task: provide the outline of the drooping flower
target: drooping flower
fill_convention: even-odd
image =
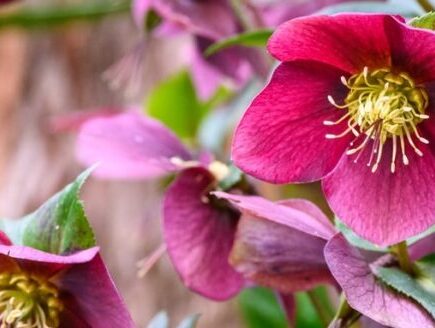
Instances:
[[[234,268],[247,279],[260,285],[270,287],[287,294],[311,289],[320,284],[334,282],[326,264],[323,254],[323,249],[327,241],[336,233],[333,226],[319,208],[309,201],[298,199],[290,199],[274,203],[258,196],[245,196],[216,192],[215,195],[231,202],[242,214],[238,225],[234,244],[230,256],[230,261]]]
[[[391,255],[385,255],[372,262],[368,261],[359,250],[351,246],[340,233],[338,234],[328,242],[325,248],[325,257],[331,271],[338,283],[342,288],[349,304],[353,308],[369,318],[387,327],[401,328],[416,327],[429,328],[434,327],[435,321],[428,312],[424,309],[416,302],[404,294],[398,292],[387,286],[375,276],[375,272],[382,266],[387,264],[393,260]],[[433,234],[410,247],[410,255],[414,260],[431,253],[435,252],[435,239]]]
[[[0,257],[0,323],[2,327],[34,327],[38,328],[75,327],[134,327],[134,324],[108,273],[96,247],[64,256],[51,254],[27,247],[11,245],[7,237],[1,232]]]
[[[332,16],[317,16],[294,19],[280,26],[269,41],[268,48],[272,55],[282,62],[274,73],[270,82],[249,107],[236,131],[232,150],[235,163],[244,171],[258,178],[275,183],[306,182],[321,179],[328,202],[336,214],[359,235],[379,245],[391,245],[425,230],[435,223],[435,164],[433,142],[434,130],[435,62],[435,32],[407,26],[401,18],[386,15],[343,14]]]
[[[158,37],[169,37],[175,35],[186,34],[191,36],[191,41],[183,52],[186,56],[186,63],[190,71],[193,83],[200,99],[205,100],[211,97],[222,84],[235,88],[243,86],[254,73],[263,75],[267,74],[267,65],[263,56],[259,54],[257,50],[240,47],[229,48],[209,56],[205,56],[204,52],[210,45],[219,40],[241,32],[241,24],[229,1],[216,1],[144,0],[134,0],[133,5],[133,18],[140,29],[144,28],[152,17],[158,16],[156,26],[153,26],[152,34]]]
[[[275,204],[259,197],[245,198],[234,194],[254,194],[253,188],[245,180],[236,179],[230,184],[226,183],[232,171],[224,164],[207,157],[198,159],[188,152],[167,128],[140,114],[129,112],[115,116],[91,119],[83,125],[78,138],[77,151],[79,159],[87,165],[102,163],[96,170],[97,176],[104,178],[148,178],[176,172],[176,179],[165,192],[163,208],[163,233],[167,251],[184,284],[197,293],[216,300],[225,300],[238,293],[248,283],[257,282],[274,288],[284,293],[310,288],[316,284],[332,281],[324,263],[322,249],[327,240],[335,233],[323,214],[312,203],[301,201],[291,201],[281,204]],[[228,193],[212,195],[213,191],[225,191]],[[302,246],[295,241],[306,240]],[[248,263],[253,258],[257,259],[257,263]],[[263,240],[261,236],[270,236]]]

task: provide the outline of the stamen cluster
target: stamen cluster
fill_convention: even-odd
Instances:
[[[413,137],[425,145],[430,142],[421,136],[417,128],[418,124],[429,117],[425,112],[429,102],[428,96],[424,88],[416,85],[409,75],[405,73],[394,73],[386,68],[374,70],[370,73],[366,66],[362,73],[355,74],[348,79],[342,76],[341,81],[349,90],[348,94],[344,101],[345,105],[338,105],[332,97],[328,96],[328,101],[338,109],[348,109],[347,113],[335,122],[325,120],[324,125],[337,125],[347,120],[348,129],[337,135],[327,133],[326,137],[331,139],[343,137],[351,132],[358,138],[361,134],[366,135],[357,146],[351,143],[352,148],[347,151],[348,155],[359,153],[364,149],[370,140],[374,140],[372,148],[370,159],[367,165],[372,167],[372,172],[376,171],[382,158],[384,145],[388,140],[392,140],[391,172],[395,172],[395,163],[399,143],[402,155],[402,160],[405,165],[409,165],[409,160],[406,154],[406,143],[410,145],[419,156],[423,156],[422,152],[415,143]]]
[[[63,305],[59,298],[59,293],[57,288],[51,283],[39,277],[28,274],[24,272],[14,273],[15,274],[5,273],[0,273],[0,327],[3,328],[54,328],[59,327],[59,314],[63,309]]]

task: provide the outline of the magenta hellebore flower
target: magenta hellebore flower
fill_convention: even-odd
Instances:
[[[236,270],[243,273],[244,277],[260,285],[273,288],[283,293],[291,293],[297,291],[309,290],[317,285],[325,283],[335,282],[328,270],[323,254],[323,249],[326,243],[335,233],[335,229],[320,209],[310,201],[299,199],[290,199],[277,202],[273,202],[257,196],[244,196],[220,192],[215,192],[216,196],[227,200],[242,213],[237,229],[235,241],[230,256],[230,261]]]
[[[342,14],[331,16],[317,16],[294,19],[280,26],[268,42],[268,49],[281,63],[274,73],[270,82],[251,104],[236,130],[232,151],[235,164],[247,173],[264,180],[275,183],[307,182],[321,179],[326,198],[337,216],[361,236],[379,245],[391,245],[423,231],[435,223],[435,160],[434,156],[435,32],[411,27],[399,17],[386,15]]]
[[[210,45],[219,40],[241,32],[240,24],[234,13],[229,1],[223,0],[214,1],[170,0],[134,0],[133,5],[133,16],[138,26],[142,29],[151,11],[157,13],[162,19],[160,25],[154,29],[153,33],[162,36],[168,36],[182,32],[186,32],[192,35],[194,39],[188,54],[191,67],[190,68],[192,79],[200,99],[207,99],[212,96],[220,85],[226,81],[236,87],[242,85],[251,77],[254,71],[264,75],[267,74],[267,68],[263,58],[254,50],[241,47],[233,47],[207,57],[203,53]]]
[[[1,232],[0,239],[0,320],[1,327],[36,327],[41,328],[72,327],[76,328],[81,327],[134,327],[132,320],[108,273],[96,247],[64,256],[51,254],[27,247],[11,245],[7,237]]]
[[[234,185],[226,189],[220,184],[228,174],[228,167],[221,163],[210,159],[195,159],[170,131],[159,123],[138,113],[128,112],[120,115],[91,119],[84,123],[78,136],[77,151],[79,160],[88,165],[101,162],[96,171],[97,176],[105,178],[145,178],[156,177],[172,172],[178,172],[176,179],[166,191],[163,208],[163,234],[169,255],[184,284],[194,291],[212,299],[223,300],[235,295],[248,283],[257,282],[288,293],[298,288],[307,289],[316,284],[331,281],[322,252],[325,243],[335,232],[321,211],[309,202],[292,200],[282,204],[275,204],[259,197],[238,196],[222,193],[210,195],[212,191],[223,190],[232,193],[253,193],[249,185]],[[229,201],[236,207],[230,206]]]
[[[404,328],[414,327],[429,328],[434,327],[435,322],[431,315],[416,302],[408,297],[404,294],[398,292],[387,286],[375,277],[376,270],[380,267],[391,263],[393,259],[391,255],[385,255],[372,262],[368,261],[360,251],[350,245],[341,234],[337,234],[328,243],[325,248],[325,258],[332,273],[338,283],[342,288],[345,294],[347,300],[350,306],[364,315],[387,327]],[[409,249],[411,258],[416,260],[428,254],[435,252],[435,235],[431,235],[413,245]]]
[[[184,170],[166,192],[164,206],[164,233],[169,255],[184,284],[196,292],[216,300],[225,300],[237,294],[243,287],[254,283],[272,288],[283,294],[310,289],[319,284],[334,282],[323,256],[323,249],[328,239],[334,235],[334,229],[322,212],[314,205],[307,201],[299,200],[290,200],[278,203],[274,203],[257,196],[246,196],[233,194],[241,191],[235,188],[226,192],[212,192],[219,189],[217,180],[211,173],[200,167]],[[228,201],[235,207],[229,206]]]

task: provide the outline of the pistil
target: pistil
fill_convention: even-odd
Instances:
[[[403,165],[409,165],[409,159],[405,151],[408,144],[418,156],[424,156],[417,143],[428,144],[428,140],[421,135],[418,129],[418,125],[429,117],[425,112],[429,102],[427,93],[423,87],[417,86],[407,73],[394,73],[387,69],[378,69],[371,72],[366,66],[362,72],[354,75],[347,79],[341,76],[341,82],[350,90],[342,105],[337,104],[333,97],[329,95],[328,100],[336,109],[348,111],[336,121],[324,121],[324,125],[329,126],[337,125],[347,121],[347,128],[339,134],[327,134],[325,138],[332,139],[341,138],[351,134],[355,137],[346,153],[350,155],[359,154],[354,161],[358,160],[359,156],[372,140],[372,148],[368,165],[373,173],[377,170],[382,159],[384,149],[387,142],[392,142],[392,153],[390,167],[392,174],[396,169],[396,159],[398,155],[398,148],[400,147]],[[358,140],[359,144],[355,145]]]

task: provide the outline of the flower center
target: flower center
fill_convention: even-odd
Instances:
[[[57,287],[44,279],[22,272],[12,274],[6,273],[0,273],[0,328],[19,328],[24,327],[47,328],[54,328],[59,327],[59,314],[63,309],[63,305],[59,297],[59,293]]]
[[[391,173],[395,172],[398,149],[400,144],[403,165],[409,165],[409,160],[406,154],[406,143],[420,156],[424,155],[416,144],[415,140],[428,145],[428,140],[422,137],[417,129],[417,125],[430,117],[425,112],[429,102],[428,96],[424,88],[416,85],[407,73],[394,73],[387,69],[378,69],[370,72],[366,66],[362,73],[356,74],[347,79],[342,76],[341,81],[349,90],[348,94],[344,101],[345,105],[338,105],[330,95],[327,101],[340,110],[347,109],[347,113],[335,122],[329,121],[323,121],[328,126],[339,124],[347,119],[347,129],[339,134],[327,134],[326,138],[331,139],[340,138],[351,133],[358,137],[363,134],[364,138],[359,138],[351,143],[351,148],[346,153],[350,155],[362,152],[370,140],[374,140],[370,158],[367,165],[372,168],[372,173],[376,171],[382,158],[384,145],[387,141],[392,140]],[[356,146],[357,140],[361,141]],[[354,162],[358,160],[358,156]]]

